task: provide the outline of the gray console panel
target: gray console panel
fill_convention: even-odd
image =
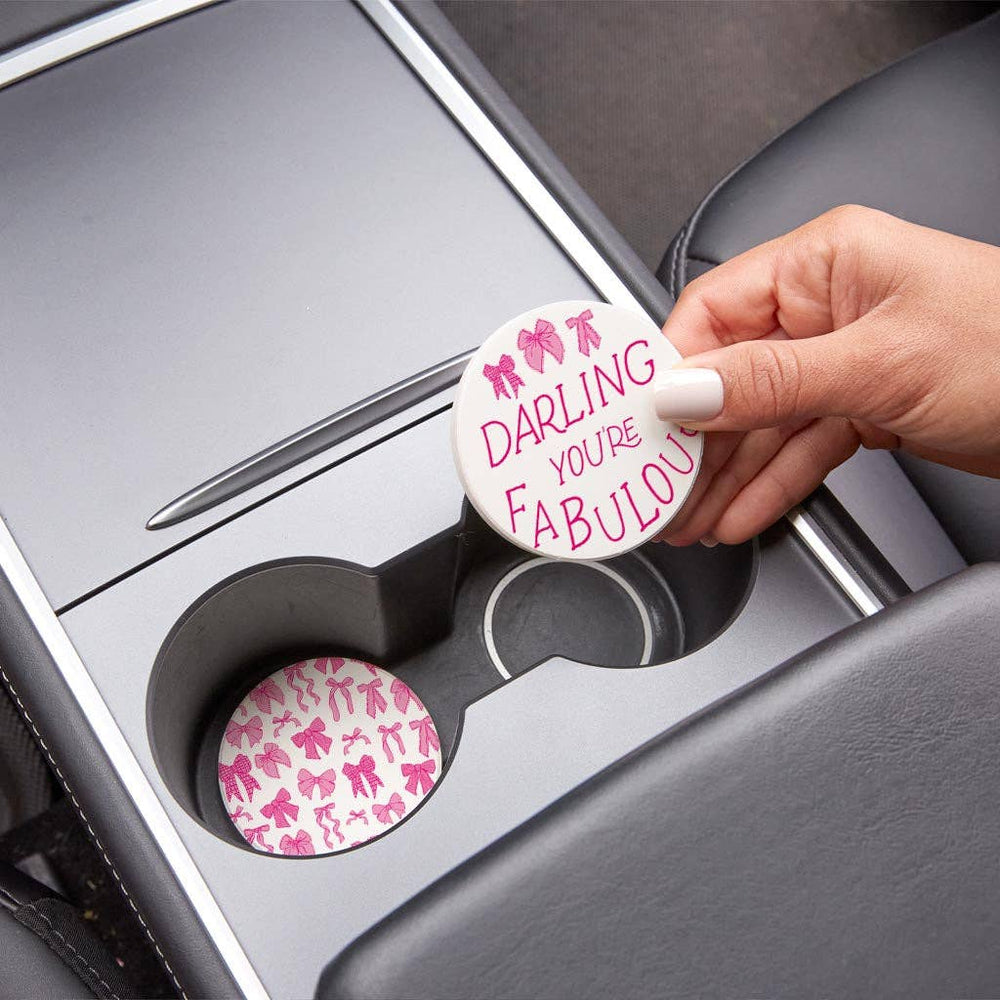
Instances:
[[[197,540],[60,616],[138,759],[267,988],[277,996],[311,995],[323,964],[354,937],[439,876],[627,752],[807,646],[858,619],[856,612],[788,534],[762,548],[755,585],[740,615],[720,638],[678,662],[634,670],[590,668],[556,658],[515,679],[469,707],[451,766],[427,803],[408,821],[381,840],[347,854],[299,861],[251,854],[209,832],[174,800],[151,756],[146,723],[147,683],[159,646],[192,601],[226,577],[260,562],[299,555],[337,558],[373,567],[457,523],[463,498],[449,455],[447,414],[439,415]],[[600,739],[578,742],[573,720],[585,719]]]
[[[150,533],[144,524],[163,504],[261,449],[348,404],[477,345],[499,324],[532,304],[594,295],[586,282],[430,94],[353,3],[232,3],[204,9],[67,62],[0,92],[0,174],[3,178],[0,263],[0,390],[5,420],[0,442],[3,515],[53,605],[59,608],[334,458],[330,453],[176,527]]]
[[[826,480],[827,485],[912,590],[916,591],[965,568],[965,561],[937,520],[889,452],[861,449],[848,461],[830,473]]]

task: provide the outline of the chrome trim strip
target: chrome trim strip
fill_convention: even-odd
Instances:
[[[133,0],[135,1],[113,9],[26,44],[0,56],[0,89],[41,71],[117,40],[201,7],[217,2],[217,0]]]
[[[94,733],[145,822],[147,828],[193,906],[206,931],[245,997],[266,1000],[268,994],[132,751],[103,698],[15,542],[5,522],[0,517],[0,565],[38,634],[88,720]]]
[[[825,536],[807,517],[801,508],[795,507],[786,515],[791,527],[845,594],[863,615],[870,616],[883,609],[884,605],[854,574],[842,559],[834,546]]]
[[[206,481],[169,503],[150,518],[146,525],[148,531],[164,528],[201,513],[243,492],[415,405],[458,382],[474,350],[470,350],[349,406],[280,441]]]

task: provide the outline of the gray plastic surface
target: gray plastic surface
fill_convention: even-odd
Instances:
[[[148,676],[162,641],[188,605],[220,580],[258,562],[296,556],[321,556],[375,566],[458,522],[463,497],[448,452],[447,415],[439,415],[226,525],[65,613],[61,618],[126,737],[266,986],[277,996],[310,996],[323,964],[355,936],[440,875],[631,749],[821,638],[856,620],[856,614],[804,551],[786,535],[761,550],[758,574],[749,600],[731,627],[715,642],[671,664],[631,670],[586,667],[556,658],[517,678],[469,707],[451,766],[428,801],[410,820],[382,840],[348,854],[300,861],[254,855],[220,839],[195,821],[169,793],[151,756],[145,719]],[[580,721],[601,738],[579,740]]]
[[[889,452],[861,449],[849,460],[828,475],[825,483],[912,590],[916,591],[965,568],[966,563],[937,520]]]
[[[329,453],[186,523],[152,534],[143,525],[162,504],[258,450],[358,399],[473,346],[527,304],[593,296],[587,283],[363,15],[348,3],[254,2],[206,8],[63,64],[0,92],[0,172],[4,187],[0,260],[0,396],[4,417],[0,462],[4,475],[0,509],[52,603],[58,608],[330,460]]]

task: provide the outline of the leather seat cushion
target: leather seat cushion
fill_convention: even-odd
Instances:
[[[366,933],[326,968],[316,994],[322,1000],[386,997],[485,998],[889,997],[996,996],[1000,979],[1000,868],[995,861],[1000,815],[996,802],[996,721],[1000,700],[996,653],[1000,637],[1000,565],[970,568],[833,637],[620,761],[422,892]]]

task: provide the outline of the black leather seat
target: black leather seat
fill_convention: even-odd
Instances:
[[[0,862],[0,996],[46,1000],[69,997],[123,998],[135,995],[102,943],[93,935],[73,908],[49,889],[10,866]]]
[[[996,653],[1000,639],[1000,565],[968,568],[815,647],[620,761],[425,890],[362,936],[326,968],[316,993],[320,1000],[404,997],[464,998],[833,997],[927,998],[1000,996],[1000,867],[995,862],[1000,816],[996,801],[996,721],[1000,700]]]
[[[658,272],[661,280],[676,298],[687,282],[729,258],[789,230],[840,204],[854,203],[882,209],[910,221],[1000,245],[1000,14],[995,14],[962,31],[927,46],[826,103],[733,172],[710,192],[671,244]],[[898,460],[968,562],[1000,558],[1000,481],[973,476],[900,455]]]

